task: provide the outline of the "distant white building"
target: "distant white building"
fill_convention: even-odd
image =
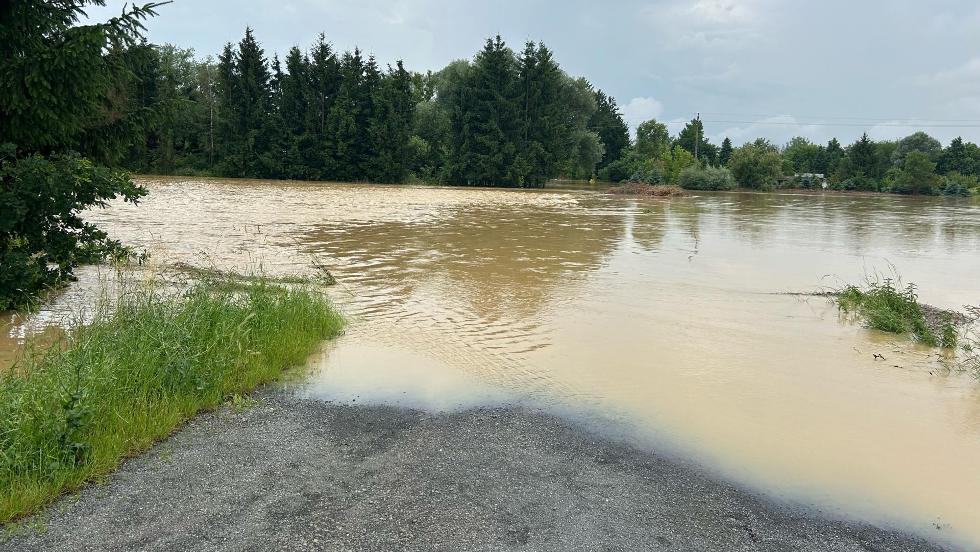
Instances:
[[[828,189],[828,184],[827,179],[823,173],[796,173],[793,178],[797,178],[811,181],[815,184],[819,183],[822,189]]]

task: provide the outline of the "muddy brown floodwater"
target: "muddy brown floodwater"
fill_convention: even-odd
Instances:
[[[347,335],[327,346],[300,392],[327,400],[393,404],[439,410],[515,402],[548,408],[573,417],[604,420],[628,438],[694,460],[728,478],[775,497],[817,506],[830,514],[898,525],[938,540],[980,545],[980,384],[929,349],[849,323],[826,298],[789,296],[780,292],[821,289],[895,272],[919,285],[922,301],[951,309],[980,302],[980,204],[922,198],[773,194],[705,194],[672,199],[632,199],[576,190],[534,191],[160,178],[144,178],[151,193],[139,207],[120,205],[87,216],[124,242],[149,249],[156,263],[181,262],[277,274],[308,273],[313,258],[329,266],[340,282],[330,293],[352,320]],[[0,339],[0,362],[9,361],[24,337],[92,301],[105,269],[85,268],[80,281],[29,321],[8,322]]]

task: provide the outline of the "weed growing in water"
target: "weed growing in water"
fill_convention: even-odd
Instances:
[[[855,286],[848,286],[839,293],[836,301],[842,310],[860,315],[870,328],[892,333],[910,335],[915,339],[931,346],[941,345],[945,347],[953,347],[956,343],[956,330],[951,318],[947,316],[942,325],[938,337],[929,324],[918,301],[915,284],[909,283],[903,291],[896,288],[891,279],[886,279],[881,283],[871,283],[867,289],[861,289]]]

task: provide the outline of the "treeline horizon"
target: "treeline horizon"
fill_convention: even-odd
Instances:
[[[566,74],[543,43],[528,42],[522,51],[514,53],[499,36],[490,38],[472,60],[456,60],[437,72],[408,72],[401,61],[383,70],[373,56],[366,56],[359,50],[337,53],[322,34],[305,53],[294,45],[282,60],[269,60],[249,27],[244,37],[237,45],[228,43],[217,58],[195,59],[193,50],[144,43],[125,52],[131,71],[129,113],[143,113],[141,139],[113,163],[137,172],[244,177],[392,182],[419,180],[477,185],[538,186],[560,174],[589,179],[602,161],[612,162],[629,144],[629,133],[614,100],[583,79]]]
[[[911,193],[967,195],[978,184],[980,148],[957,137],[947,147],[920,131],[900,140],[873,141],[866,135],[845,147],[835,137],[822,146],[799,136],[780,146],[760,137],[737,147],[726,137],[719,146],[707,140],[701,120],[692,119],[675,137],[656,119],[641,123],[633,139],[615,100],[584,78],[567,75],[544,43],[527,42],[521,52],[512,51],[499,35],[488,39],[471,60],[455,60],[437,72],[410,72],[401,61],[384,68],[360,50],[337,52],[323,34],[304,52],[294,45],[281,61],[275,54],[270,61],[249,27],[238,44],[228,43],[217,58],[196,59],[193,49],[143,43],[125,52],[132,70],[130,111],[141,114],[142,139],[114,163],[136,172],[186,175],[381,182],[423,181],[444,184],[537,187],[554,178],[681,184],[681,172],[707,168],[722,169],[723,185],[695,184],[710,189],[791,187]],[[806,173],[822,173],[826,180],[797,176]],[[904,174],[907,154],[914,151],[913,162]]]

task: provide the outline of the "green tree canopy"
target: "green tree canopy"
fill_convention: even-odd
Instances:
[[[774,185],[777,178],[781,176],[782,156],[766,141],[757,141],[746,144],[734,150],[728,166],[739,186],[754,189],[769,189]]]
[[[822,172],[817,170],[820,165],[820,158],[823,154],[823,147],[817,144],[814,144],[804,137],[793,137],[783,150],[783,154],[784,158],[790,161],[794,172],[801,173],[809,173]]]
[[[898,193],[909,194],[934,194],[939,181],[935,172],[936,164],[931,161],[928,153],[920,150],[911,150],[906,155],[902,166],[892,185],[892,190]]]
[[[942,147],[939,141],[922,131],[918,131],[898,141],[898,143],[892,155],[892,161],[894,165],[899,166],[903,164],[908,153],[912,151],[919,151],[927,154],[930,160],[934,162],[938,161],[942,151]]]
[[[733,151],[732,141],[727,137],[725,137],[720,148],[718,158],[718,164],[722,166],[726,166],[729,162]]]
[[[85,6],[104,2],[75,0],[48,2],[26,0],[0,3],[0,149],[0,310],[29,303],[46,287],[58,285],[70,278],[77,263],[97,253],[119,248],[102,231],[81,219],[79,213],[89,206],[100,206],[118,196],[135,203],[145,192],[121,172],[103,168],[80,156],[76,150],[89,149],[107,158],[120,156],[124,149],[123,132],[138,128],[127,121],[134,104],[133,91],[138,89],[126,49],[139,48],[144,20],[154,14],[155,3],[134,7],[103,24],[78,25]],[[107,131],[104,140],[95,144],[96,131]]]
[[[686,150],[693,155],[697,153],[698,159],[705,160],[710,163],[716,162],[717,154],[717,148],[708,141],[705,135],[702,121],[699,119],[692,119],[681,131],[674,142],[674,144]]]
[[[641,156],[649,158],[658,158],[671,149],[671,142],[669,132],[664,124],[660,123],[653,118],[640,124],[637,129],[635,149]]]
[[[621,157],[629,146],[629,130],[616,103],[615,98],[608,96],[601,90],[596,90],[595,95],[596,111],[589,123],[589,129],[598,135],[603,147],[603,154],[597,168],[602,169]]]

